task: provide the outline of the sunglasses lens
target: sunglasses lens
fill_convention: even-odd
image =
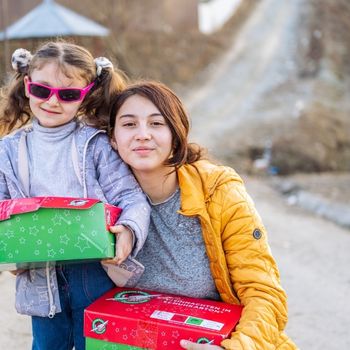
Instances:
[[[61,100],[68,102],[76,101],[80,100],[81,96],[81,91],[78,89],[63,89],[58,91],[59,96]]]
[[[41,99],[46,99],[49,97],[50,93],[50,89],[46,88],[46,87],[34,84],[30,84],[29,87],[29,92],[34,96]]]

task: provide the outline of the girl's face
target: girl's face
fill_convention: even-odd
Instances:
[[[160,173],[169,172],[169,168],[163,164],[170,157],[172,150],[172,136],[171,131],[165,119],[155,105],[148,99],[139,95],[133,95],[126,100],[117,113],[112,144],[118,151],[121,157],[133,170],[136,176],[139,174]]]
[[[84,79],[75,76],[72,78],[65,75],[55,62],[48,62],[39,69],[35,69],[31,74],[31,78],[25,76],[25,92],[29,100],[30,107],[33,114],[38,120],[40,125],[49,128],[60,126],[69,122],[74,119],[83,100],[68,103],[60,101],[54,93],[49,99],[45,100],[37,98],[30,94],[29,95],[27,84],[29,80],[34,83],[39,83],[54,88],[82,88],[86,87],[87,83]]]

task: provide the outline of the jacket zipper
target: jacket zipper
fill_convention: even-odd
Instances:
[[[83,152],[83,163],[82,168],[83,166],[82,173],[82,178],[84,195],[82,196],[85,198],[87,198],[87,194],[86,179],[86,158],[87,148],[90,142],[97,134],[104,133],[104,131],[102,130],[100,130],[96,132],[88,138],[85,144]]]
[[[49,305],[50,307],[48,316],[49,318],[53,318],[56,312],[56,307],[54,303],[53,296],[51,288],[50,277],[50,269],[49,262],[46,262],[46,275],[48,291],[49,301]]]

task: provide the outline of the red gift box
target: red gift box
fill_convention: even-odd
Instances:
[[[84,334],[86,338],[86,350],[109,349],[143,349],[156,350],[160,349],[181,350],[179,343],[182,338],[199,343],[207,343],[219,345],[222,340],[229,337],[239,320],[243,306],[229,304],[217,301],[186,297],[143,290],[120,288],[116,288],[108,292],[93,303],[85,310],[84,319]]]

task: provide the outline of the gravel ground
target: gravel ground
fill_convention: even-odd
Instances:
[[[350,173],[319,173],[317,174],[301,174],[285,177],[277,178],[278,182],[287,184],[296,190],[303,190],[316,195],[333,202],[345,205],[350,205]]]
[[[277,177],[269,179],[270,184],[285,196],[287,203],[291,205],[295,205],[314,213],[350,230],[350,173],[322,173],[320,174],[310,174],[312,175],[301,174],[285,177]]]

